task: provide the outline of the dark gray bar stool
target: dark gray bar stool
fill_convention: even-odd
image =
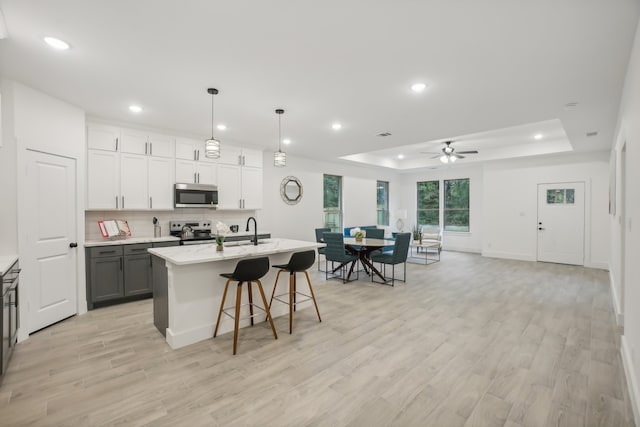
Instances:
[[[274,265],[273,268],[279,268],[269,304],[269,309],[274,299],[283,303],[289,305],[289,332],[292,333],[293,315],[297,303],[305,302],[309,300],[313,300],[315,308],[319,321],[321,322],[321,317],[307,270],[315,264],[315,250],[293,253],[288,263],[283,265]],[[276,296],[275,293],[277,286],[279,277],[282,272],[289,272],[289,288],[288,292]],[[296,272],[304,273],[306,277],[311,295],[307,295],[297,291],[296,284]],[[297,300],[297,295],[301,295],[306,298],[302,300]],[[280,297],[288,294],[288,300],[281,299]]]
[[[233,273],[224,273],[219,275],[228,279],[226,283],[213,336],[216,337],[221,318],[223,312],[235,320],[234,329],[233,354],[236,354],[239,326],[242,290],[243,283],[247,283],[248,287],[248,291],[249,303],[243,305],[249,305],[251,326],[254,322],[254,306],[266,312],[267,319],[271,326],[275,339],[277,339],[277,335],[262,286],[259,279],[265,276],[269,269],[269,260],[267,256],[258,258],[239,260]],[[229,314],[227,311],[233,307],[224,308],[226,298],[229,285],[233,281],[237,281],[237,292],[235,306],[235,315]],[[262,299],[264,308],[253,304],[252,289],[252,282],[256,283]]]

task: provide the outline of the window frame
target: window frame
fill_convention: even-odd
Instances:
[[[343,187],[342,189],[343,181],[343,177],[338,175],[328,174],[323,174],[323,223],[325,227],[331,228],[332,232],[342,232],[343,214]],[[337,178],[338,182],[338,198],[337,196],[338,203],[338,207],[325,207],[326,203],[326,195],[327,191],[326,186],[326,178],[328,177]],[[329,224],[327,220],[327,215],[337,215],[338,223],[333,225]]]
[[[420,181],[416,182],[416,223],[419,228],[423,226],[435,226],[440,227],[441,218],[441,214],[440,212],[442,204],[441,201],[441,189],[440,180],[430,180],[428,181]],[[437,187],[436,189],[437,195],[437,207],[433,208],[420,208],[420,184],[428,184],[430,183],[435,183]],[[420,223],[421,212],[437,212],[438,224],[424,224]]]
[[[470,195],[471,191],[470,178],[457,178],[455,179],[449,179],[443,180],[442,193],[442,229],[447,232],[462,233],[470,233],[471,229],[470,225],[471,221],[470,208]],[[467,189],[467,193],[466,208],[454,207],[456,208],[447,207],[447,197],[448,183],[453,181],[466,181]],[[454,212],[466,212],[466,229],[452,229],[447,227],[456,227],[451,225],[447,224],[447,213],[452,213]]]
[[[389,226],[390,221],[389,206],[389,182],[377,180],[376,183],[376,219],[377,225],[384,226]],[[384,207],[381,207],[380,198],[380,190],[382,189],[384,196]],[[380,220],[382,214],[383,221]]]

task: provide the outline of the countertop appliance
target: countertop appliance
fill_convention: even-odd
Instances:
[[[0,376],[6,372],[11,355],[17,342],[18,317],[18,296],[19,276],[20,270],[18,261],[15,262],[4,275],[0,276],[2,283],[2,292],[0,295],[0,307],[2,307],[2,315],[0,319],[0,336],[2,343],[0,350]]]
[[[215,235],[211,235],[211,222],[206,220],[175,220],[169,222],[170,228],[170,234],[180,238],[180,245],[203,244],[208,243],[212,243],[211,241],[215,239]]]
[[[174,205],[176,208],[195,207],[202,207],[216,209],[218,202],[218,190],[217,186],[213,185],[182,183],[176,183],[174,187]]]

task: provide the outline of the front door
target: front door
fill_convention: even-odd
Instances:
[[[73,315],[77,313],[77,281],[76,248],[69,245],[76,242],[76,164],[74,159],[33,151],[27,149],[27,167],[24,200],[24,212],[20,212],[21,230],[26,233],[26,250],[21,251],[21,263],[23,267],[24,283],[28,283],[27,291],[28,305],[28,334]]]
[[[538,250],[537,257],[538,261],[580,265],[584,265],[584,182],[574,182],[570,183],[538,184]]]

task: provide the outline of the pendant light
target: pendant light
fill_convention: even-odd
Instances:
[[[211,118],[212,135],[210,139],[206,140],[205,145],[205,156],[208,158],[213,158],[215,159],[220,158],[220,141],[214,138],[214,96],[220,92],[214,88],[210,88],[206,91],[211,94],[212,104],[212,120]]]
[[[278,140],[278,150],[274,154],[274,167],[282,167],[286,166],[286,153],[281,151],[281,117],[284,112],[284,109],[276,109],[275,111],[278,116],[279,125]]]

